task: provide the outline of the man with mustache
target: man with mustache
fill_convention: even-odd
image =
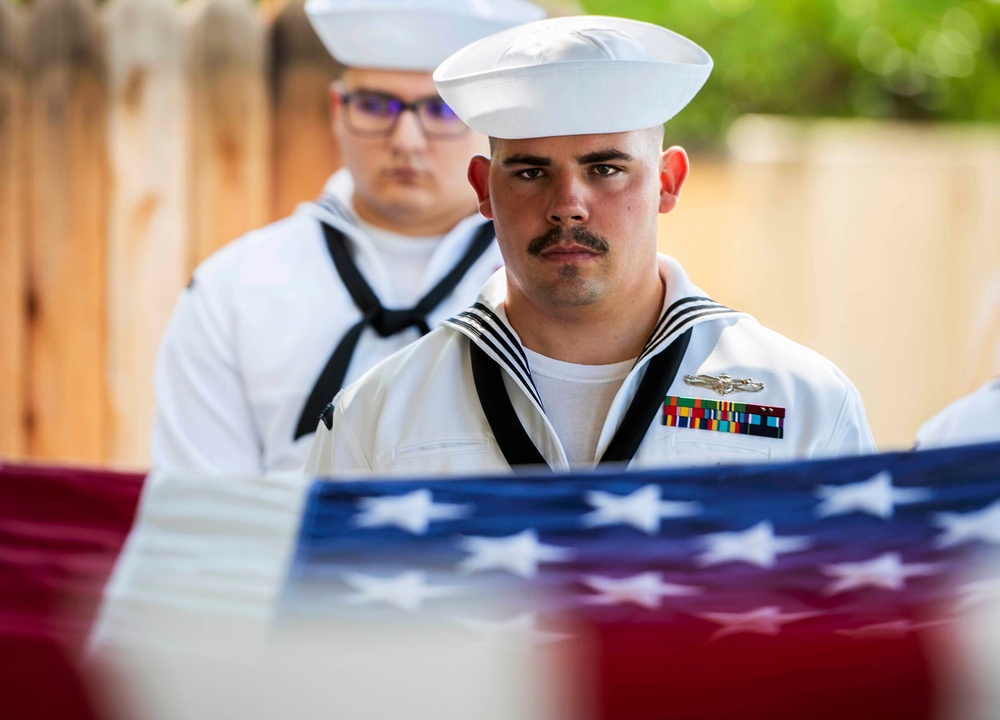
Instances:
[[[308,0],[305,8],[316,32],[346,71],[330,91],[331,123],[346,167],[330,177],[319,200],[300,206],[292,216],[232,242],[201,265],[180,300],[161,347],[156,373],[157,410],[152,442],[152,462],[159,470],[257,474],[265,471],[302,469],[322,409],[342,386],[473,301],[485,281],[502,263],[491,224],[475,213],[475,196],[464,178],[469,158],[486,147],[485,137],[470,130],[439,97],[430,73],[441,60],[470,41],[545,15],[540,8],[524,0],[424,0]]]
[[[440,94],[466,123],[490,137],[491,157],[474,156],[467,172],[484,216],[493,219],[506,266],[489,279],[477,303],[380,365],[333,400],[317,433],[307,469],[327,476],[472,474],[541,466],[560,471],[610,462],[645,467],[803,458],[876,451],[861,400],[852,383],[828,360],[705,296],[674,259],[657,253],[658,216],[676,207],[690,166],[682,147],[663,148],[663,123],[684,107],[705,82],[712,64],[706,52],[692,42],[661,27],[626,19],[580,16],[541,21],[498,33],[462,49],[439,66],[434,76]]]

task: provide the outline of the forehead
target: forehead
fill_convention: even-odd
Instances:
[[[438,95],[430,72],[420,72],[357,68],[352,68],[345,69],[342,79],[345,89],[350,92],[361,89],[381,92],[397,96],[403,99],[415,99]]]
[[[522,139],[494,139],[492,146],[492,157],[494,161],[502,161],[512,156],[524,155],[545,158],[553,162],[577,162],[579,158],[596,153],[612,152],[616,151],[628,154],[637,160],[656,157],[655,149],[649,141],[645,131],[633,131],[623,133],[580,135]]]

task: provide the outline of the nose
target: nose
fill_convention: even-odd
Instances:
[[[571,175],[555,179],[551,186],[552,192],[548,213],[549,222],[558,226],[570,226],[584,224],[589,220],[589,213],[587,208],[585,187],[583,181]]]
[[[410,154],[422,152],[427,148],[427,140],[414,110],[407,109],[400,114],[395,127],[389,139],[393,151],[402,154]]]

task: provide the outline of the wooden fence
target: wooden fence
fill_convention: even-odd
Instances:
[[[297,202],[314,197],[340,159],[327,123],[326,88],[337,71],[296,4],[254,6],[243,0],[195,0],[180,6],[166,0],[113,0],[100,8],[88,0],[35,0],[26,8],[0,4],[0,456],[143,467],[153,412],[152,371],[158,343],[178,295],[195,265],[226,241],[289,212]],[[662,219],[662,247],[681,258],[705,290],[835,359],[863,390],[877,437],[886,448],[907,444],[920,420],[989,374],[985,348],[1000,337],[1000,319],[973,320],[1000,264],[1000,132],[900,128],[892,125],[804,123],[756,119],[738,126],[726,159],[697,158],[680,208]]]
[[[87,0],[37,0],[24,9],[0,0],[0,307],[0,454],[84,462],[145,463],[152,411],[151,374],[157,345],[179,292],[195,265],[225,242],[292,209],[297,202],[315,196],[340,159],[327,122],[326,89],[338,70],[305,20],[300,5],[255,7],[244,0],[204,0],[178,7],[167,0],[114,0],[101,8]]]

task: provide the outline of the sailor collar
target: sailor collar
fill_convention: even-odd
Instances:
[[[360,229],[357,217],[352,204],[354,189],[353,179],[348,169],[341,169],[334,173],[325,183],[322,193],[316,200],[300,204],[298,210],[311,216],[320,222],[334,227],[343,232],[347,240],[360,251],[374,252],[374,247],[371,241]],[[451,252],[451,247],[457,243],[461,243],[483,223],[484,219],[476,212],[459,221],[453,228],[446,233],[435,252]]]
[[[445,325],[465,335],[511,375],[540,408],[542,404],[533,382],[526,354],[519,337],[511,325],[504,310],[507,287],[505,270],[501,268],[487,281],[477,301],[472,307],[445,321]],[[736,317],[750,317],[745,313],[733,310],[713,300],[689,280],[688,276],[678,262],[669,256],[659,254],[657,258],[660,275],[666,287],[664,302],[660,317],[650,337],[632,369],[630,376],[690,328],[703,322]]]
[[[345,229],[357,230],[357,219],[350,202],[354,191],[353,179],[347,169],[341,169],[334,173],[325,183],[322,193],[316,200],[300,204],[297,210],[307,214],[324,223],[336,226]]]

